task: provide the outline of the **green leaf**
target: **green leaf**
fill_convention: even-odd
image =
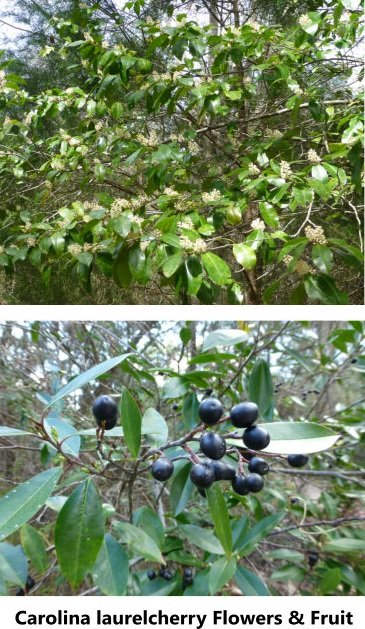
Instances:
[[[61,451],[66,454],[71,456],[78,457],[80,448],[81,440],[79,435],[75,428],[69,423],[56,417],[49,416],[45,420],[44,425],[46,433],[50,436],[53,442],[55,441],[53,435],[55,430],[57,433],[57,443],[61,445]]]
[[[317,244],[312,247],[312,256],[313,262],[318,269],[323,273],[330,273],[332,266],[333,259],[333,255],[332,251],[328,247],[318,244]]]
[[[182,254],[181,256],[180,252],[169,257],[164,263],[162,267],[162,270],[165,277],[170,278],[177,270],[181,264],[182,260]]]
[[[105,536],[93,569],[93,577],[96,584],[103,594],[109,596],[120,596],[124,594],[127,586],[129,568],[127,555],[119,543],[110,534],[106,534]]]
[[[241,546],[236,547],[240,554],[245,556],[254,551],[256,546],[262,539],[266,537],[269,532],[274,529],[277,524],[282,520],[285,515],[285,512],[278,512],[280,513],[275,513],[264,518],[251,528],[241,542]]]
[[[260,202],[259,207],[260,213],[264,221],[268,226],[273,228],[277,228],[279,224],[279,218],[277,213],[274,207],[270,203],[266,202]]]
[[[189,477],[191,465],[188,461],[180,468],[174,476],[170,486],[170,503],[173,514],[176,516],[183,512],[190,498],[194,488],[194,486]]]
[[[213,282],[219,286],[223,286],[232,283],[231,271],[227,263],[221,258],[213,253],[209,252],[203,254],[201,258],[205,269],[209,277]]]
[[[334,568],[326,571],[322,577],[319,584],[319,588],[322,595],[324,595],[330,592],[334,592],[336,590],[342,579],[342,574],[340,568]]]
[[[252,269],[255,267],[257,260],[255,252],[251,247],[243,243],[233,245],[233,254],[238,263],[245,269],[248,270]]]
[[[198,413],[199,403],[197,396],[195,392],[186,394],[184,399],[182,412],[184,424],[188,430],[192,429],[195,426],[200,422]]]
[[[191,543],[201,549],[213,554],[219,554],[217,555],[225,554],[224,550],[219,541],[210,531],[198,526],[189,524],[185,524],[178,527],[182,532],[188,539]]]
[[[328,180],[328,174],[326,169],[320,164],[315,164],[317,165],[312,166],[311,172],[313,179],[315,179],[325,184]]]
[[[237,566],[235,577],[236,582],[241,591],[244,596],[270,596],[271,594],[269,590],[264,582],[259,576],[241,566]]]
[[[88,479],[73,491],[58,515],[55,528],[55,544],[57,556],[61,571],[64,576],[74,588],[78,586],[92,568],[96,560],[104,538],[104,517],[101,500],[92,481]]]
[[[248,379],[248,392],[250,401],[254,402],[258,405],[260,414],[264,419],[271,419],[273,411],[273,387],[269,364],[263,359],[258,359],[255,363]]]
[[[204,340],[202,352],[212,348],[222,346],[232,346],[243,342],[247,340],[247,332],[245,331],[234,329],[219,329],[207,335]]]
[[[4,426],[0,426],[0,438],[5,437],[15,437],[25,435],[30,435],[34,434],[30,432]]]
[[[14,546],[4,542],[5,543],[0,543],[0,578],[8,584],[24,587],[27,579],[28,569],[26,557],[20,545]]]
[[[130,353],[126,353],[107,360],[89,369],[72,380],[53,396],[47,406],[51,406],[77,389],[81,388],[86,384],[107,372],[134,354]]]
[[[156,543],[159,547],[162,545],[164,538],[164,528],[159,516],[155,511],[148,507],[144,506],[136,510],[133,514],[133,524],[137,526],[146,532]]]
[[[165,399],[172,399],[182,397],[188,390],[188,386],[181,377],[173,377],[166,381],[162,389],[162,397]]]
[[[285,454],[307,454],[322,451],[332,447],[340,437],[327,427],[309,422],[277,422],[268,424],[261,425],[268,430],[271,438],[270,444],[264,451]]]
[[[348,303],[348,296],[338,290],[333,279],[327,275],[323,274],[314,275],[316,276],[311,275],[305,278],[304,284],[306,292],[311,302],[318,302],[329,305],[342,305]]]
[[[142,417],[138,405],[127,389],[125,387],[123,390],[121,402],[121,410],[122,424],[125,442],[133,458],[137,457],[140,448],[141,440],[141,431]]]
[[[142,424],[141,428],[142,434],[145,434],[148,442],[152,447],[158,447],[165,443],[168,439],[168,426],[164,418],[155,408],[148,408],[144,414],[142,420]]]
[[[365,543],[363,539],[343,538],[341,539],[334,539],[324,544],[323,549],[324,552],[341,553],[351,552],[364,551],[364,545]]]
[[[216,534],[222,545],[227,555],[230,555],[232,551],[232,535],[229,515],[225,499],[221,490],[216,483],[207,490],[207,495],[210,512],[213,521]]]
[[[209,574],[208,581],[210,594],[213,595],[229,582],[235,573],[236,569],[236,557],[228,558],[222,557],[212,564]]]
[[[0,539],[3,539],[18,529],[30,519],[43,505],[54,489],[61,475],[62,468],[58,467],[43,472],[22,483],[10,491],[0,499]]]
[[[129,523],[123,522],[117,522],[115,525],[115,529],[121,537],[121,542],[131,546],[134,551],[135,552],[145,558],[146,560],[164,564],[165,562],[160,550],[153,538],[140,528]]]
[[[22,546],[27,556],[35,568],[40,573],[45,572],[49,563],[45,543],[42,536],[40,534],[37,529],[25,523],[21,529],[20,533]]]

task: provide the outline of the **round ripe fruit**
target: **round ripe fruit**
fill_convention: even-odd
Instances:
[[[251,473],[246,476],[245,481],[246,487],[250,493],[256,493],[262,490],[264,486],[264,482],[263,477],[256,473]]]
[[[270,436],[266,429],[265,429],[260,426],[250,426],[244,430],[243,437],[243,441],[247,448],[258,451],[262,450],[268,446],[270,442]]]
[[[310,567],[311,567],[315,566],[318,561],[319,557],[319,555],[317,551],[310,551],[308,555],[308,563]]]
[[[210,397],[205,399],[200,403],[198,411],[200,419],[207,425],[213,425],[217,423],[223,414],[223,407],[220,401],[215,398]]]
[[[211,486],[215,479],[214,471],[210,465],[206,463],[197,463],[192,466],[190,473],[190,478],[193,483],[198,487],[204,489],[208,488]]]
[[[117,404],[114,399],[109,396],[105,395],[100,395],[94,402],[92,407],[92,411],[97,423],[99,427],[105,430],[109,430],[115,427],[117,422],[118,414],[118,408]]]
[[[259,457],[253,457],[250,461],[248,465],[248,469],[250,472],[258,474],[262,476],[267,474],[269,471],[269,466],[265,460]]]
[[[188,586],[193,584],[193,577],[184,577],[183,582],[183,586],[184,588]]]
[[[15,595],[18,596],[24,596],[25,594],[25,593],[24,589],[17,589]]]
[[[166,570],[165,569],[163,578],[168,581],[170,581],[172,579],[173,575],[171,571],[170,570]]]
[[[151,468],[151,472],[153,477],[160,482],[168,480],[172,475],[174,470],[174,466],[172,462],[168,459],[164,457],[161,457],[154,462]]]
[[[287,457],[287,460],[290,466],[297,468],[300,468],[306,465],[308,461],[308,457],[302,454],[292,454]]]
[[[243,402],[236,405],[232,408],[230,412],[230,416],[232,423],[235,427],[241,428],[245,428],[252,425],[256,421],[258,417],[258,407],[255,403],[249,402]]]
[[[36,584],[34,580],[31,576],[28,576],[26,583],[26,590],[28,591],[32,589]]]
[[[211,466],[214,471],[215,479],[217,481],[230,480],[232,481],[236,475],[236,471],[234,467],[228,464],[226,464],[220,461],[213,461]]]
[[[241,496],[247,495],[249,492],[248,488],[246,486],[246,477],[245,477],[241,475],[236,475],[232,482],[232,487],[235,492],[236,493]]]
[[[183,571],[184,578],[191,578],[193,574],[193,572],[192,568],[188,567],[185,567]]]
[[[200,441],[200,447],[202,452],[209,458],[215,460],[221,459],[225,455],[226,451],[226,443],[224,439],[219,435],[212,432],[208,432],[201,436]]]
[[[156,574],[155,570],[150,570],[147,572],[147,576],[149,580],[154,580],[156,578]]]

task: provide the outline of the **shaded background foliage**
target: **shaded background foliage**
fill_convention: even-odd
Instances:
[[[63,476],[53,496],[69,496],[88,477],[93,479],[108,514],[107,529],[117,536],[116,551],[123,553],[119,570],[129,570],[128,583],[122,579],[121,589],[129,594],[161,594],[208,595],[213,590],[225,595],[300,594],[365,594],[365,575],[363,570],[365,461],[364,456],[365,423],[364,390],[365,355],[363,323],[282,323],[96,322],[38,322],[8,323],[0,325],[0,424],[32,432],[44,409],[44,404],[72,378],[99,363],[124,352],[134,352],[129,360],[62,399],[58,406],[59,415],[80,432],[94,427],[90,406],[98,394],[109,394],[119,401],[122,388],[130,391],[142,413],[153,407],[166,421],[170,440],[179,438],[197,424],[196,404],[210,388],[227,409],[241,399],[258,399],[264,421],[309,422],[333,429],[341,437],[333,448],[310,456],[308,467],[298,470],[286,466],[284,461],[274,461],[262,493],[240,498],[227,487],[228,525],[233,532],[238,565],[235,576],[224,570],[224,557],[219,572],[221,582],[212,584],[212,572],[217,558],[206,547],[212,533],[212,516],[205,501],[187,481],[186,462],[177,460],[173,479],[162,487],[146,473],[133,474],[133,463],[124,440],[107,435],[99,456],[95,451],[95,441],[83,435],[80,457],[88,472],[47,445],[22,436],[0,438],[0,490],[2,494],[41,471],[63,464]],[[40,594],[87,592],[113,593],[93,575],[97,568],[87,573],[75,590],[71,591],[54,555],[54,526],[56,515],[50,504],[41,508],[29,522],[41,535],[49,558],[42,569],[34,563],[32,553],[29,569],[37,584],[33,592]],[[147,551],[127,537],[129,521],[153,537],[175,575],[170,583],[158,578],[151,582],[146,578],[148,569],[157,568],[156,549]],[[194,585],[181,590],[181,567],[192,566],[195,572]],[[185,533],[191,525],[200,527],[200,542]],[[90,467],[98,458],[108,465],[106,472]],[[17,545],[20,536],[16,532],[7,541]],[[309,556],[318,552],[318,561],[311,564]],[[147,448],[144,436],[141,453]]]

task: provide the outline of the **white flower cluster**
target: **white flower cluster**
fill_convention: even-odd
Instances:
[[[265,230],[265,228],[266,226],[264,221],[259,218],[255,218],[251,223],[251,225],[252,229],[257,230]]]
[[[142,252],[145,252],[150,243],[150,240],[144,240],[140,242],[140,248]]]
[[[61,160],[57,158],[51,161],[51,167],[58,171],[64,171],[66,166],[65,167],[65,163]]]
[[[87,201],[83,202],[84,209],[88,211],[96,211],[100,209],[100,204],[96,201]]]
[[[312,22],[309,16],[305,14],[304,14],[300,16],[298,20],[299,25],[304,28],[312,24]]]
[[[303,90],[302,89],[298,84],[294,84],[292,88],[293,93],[296,95],[301,95],[303,94]]]
[[[196,254],[200,254],[206,252],[207,248],[206,242],[202,239],[198,237],[195,241],[191,241],[188,237],[181,235],[179,238],[181,246],[184,251],[191,252]]]
[[[53,186],[51,181],[50,180],[46,180],[44,183],[45,187],[50,190],[51,190]]]
[[[323,228],[320,226],[312,227],[308,225],[305,229],[305,234],[309,241],[314,243],[323,245],[327,244],[327,240],[325,236]]]
[[[99,132],[100,131],[102,130],[104,126],[104,122],[102,121],[100,121],[95,124],[95,130]]]
[[[245,78],[244,76],[243,83],[247,85],[248,85],[252,83],[252,77],[250,76],[246,76]]]
[[[93,247],[94,245],[90,243],[84,243],[83,247],[83,251],[86,252],[90,251]]]
[[[79,146],[81,144],[81,140],[79,138],[75,137],[71,137],[69,141],[69,145],[73,147],[75,146]]]
[[[26,241],[28,246],[30,247],[34,247],[36,246],[36,242],[37,242],[35,238],[33,237],[29,237]]]
[[[84,37],[85,41],[90,42],[94,42],[94,38],[93,37],[89,32],[85,32],[84,35]]]
[[[286,179],[290,177],[292,175],[292,171],[288,162],[283,160],[283,161],[280,162],[280,175],[282,179]]]
[[[5,71],[1,70],[0,71],[0,90],[4,89],[6,85],[6,75]]]
[[[67,249],[69,253],[73,256],[76,256],[82,252],[82,246],[76,243],[74,243],[69,245],[68,245]]]
[[[217,189],[215,189],[210,192],[206,192],[202,194],[202,199],[203,203],[209,204],[209,203],[220,200],[221,198],[221,192]]]
[[[189,230],[194,228],[194,225],[192,219],[188,216],[187,216],[177,223],[177,228],[180,229],[189,229]]]
[[[172,141],[181,142],[185,142],[185,138],[183,134],[178,134],[172,133],[169,139]]]
[[[140,227],[143,223],[145,219],[141,216],[133,216],[131,219],[132,222]]]
[[[254,176],[260,174],[260,170],[258,166],[252,163],[250,163],[248,167],[248,170],[249,174]]]
[[[295,269],[294,269],[298,275],[303,276],[309,274],[315,274],[315,270],[304,260],[300,259],[296,264]]]
[[[244,24],[250,26],[253,30],[257,32],[258,31],[261,29],[261,24],[254,20],[249,20]]]
[[[149,134],[149,136],[145,136],[141,133],[137,134],[136,138],[139,143],[143,145],[148,147],[152,147],[152,148],[158,145],[159,141],[158,135],[157,135],[156,131],[152,130]]]
[[[197,155],[199,152],[200,148],[198,144],[194,141],[193,140],[189,140],[188,143],[188,151],[193,155]]]
[[[114,218],[120,215],[123,211],[127,209],[131,209],[131,204],[130,200],[122,198],[118,198],[113,201],[113,202],[111,206],[110,214],[112,218]]]
[[[321,158],[314,149],[309,149],[307,157],[309,162],[315,164],[319,163],[321,162]]]
[[[179,195],[179,193],[177,191],[170,187],[165,187],[163,191],[163,194],[171,197],[178,197]]]
[[[287,267],[292,261],[294,256],[287,254],[283,256],[283,262]]]
[[[265,136],[266,136],[273,139],[279,139],[281,138],[283,134],[282,133],[279,129],[274,129],[266,128],[265,131]]]

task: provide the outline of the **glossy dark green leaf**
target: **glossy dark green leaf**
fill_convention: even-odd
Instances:
[[[130,353],[126,353],[101,362],[73,379],[52,397],[48,405],[51,406],[77,389],[81,388],[87,383],[96,379],[113,368],[134,354]]]
[[[248,393],[250,401],[254,402],[258,405],[260,416],[266,419],[271,419],[273,414],[273,387],[271,374],[269,364],[263,359],[257,359],[249,376],[248,385]]]
[[[22,546],[28,558],[38,572],[41,573],[45,572],[49,563],[44,540],[40,533],[32,526],[25,524],[21,529],[20,533]]]
[[[255,252],[252,247],[244,243],[234,244],[232,249],[234,257],[237,261],[244,269],[249,270],[253,269],[256,266],[257,260]]]
[[[124,435],[124,439],[129,451],[134,459],[137,457],[140,448],[141,440],[141,434],[142,416],[138,406],[135,400],[125,387],[122,394],[121,407],[122,424]]]
[[[142,418],[141,431],[146,437],[147,442],[153,447],[158,447],[165,443],[168,439],[168,426],[166,421],[162,415],[154,408],[148,408],[145,412]]]
[[[235,576],[235,580],[243,595],[246,596],[270,596],[270,592],[263,580],[255,573],[241,566],[237,566]]]
[[[61,571],[64,576],[74,588],[78,586],[93,567],[101,547],[104,537],[104,516],[101,502],[95,486],[89,478],[73,491],[58,515],[55,528],[55,544],[57,556]]]
[[[210,513],[214,524],[215,532],[223,547],[227,555],[230,555],[232,548],[232,535],[229,514],[224,496],[218,484],[216,483],[211,486],[207,491],[207,495]]]
[[[10,491],[0,499],[0,539],[3,539],[18,529],[35,515],[43,505],[54,489],[61,475],[62,469],[57,467],[45,471],[20,484]]]
[[[219,555],[226,554],[220,542],[216,536],[207,529],[195,525],[187,524],[182,524],[179,528],[191,543],[200,548],[210,553]]]
[[[247,533],[242,541],[241,545],[237,549],[241,555],[245,556],[253,552],[257,544],[282,520],[285,515],[285,512],[278,512],[280,513],[275,513],[264,518],[251,528]]]
[[[190,498],[194,488],[194,486],[189,477],[191,466],[190,462],[186,462],[180,468],[174,476],[170,486],[170,503],[172,511],[175,515],[179,515],[185,508]]]
[[[24,587],[27,579],[28,569],[26,557],[21,546],[13,546],[4,542],[0,544],[0,578],[6,583],[12,585],[16,585],[20,587]]]
[[[93,577],[96,584],[102,593],[108,596],[120,596],[124,594],[127,586],[129,568],[128,557],[120,544],[116,541],[112,535],[106,533],[93,569]]]
[[[209,252],[202,255],[202,262],[205,269],[209,277],[213,282],[219,286],[224,286],[232,282],[231,272],[229,267],[227,263],[221,258],[213,253]]]
[[[156,512],[147,506],[143,506],[136,510],[133,514],[133,524],[137,526],[147,533],[156,543],[160,547],[163,542],[164,536],[164,528],[160,518]]]
[[[204,340],[203,347],[203,351],[207,351],[209,349],[221,346],[232,346],[243,342],[247,340],[247,332],[242,330],[234,329],[219,329],[212,332],[207,335]]]
[[[148,561],[164,564],[164,560],[160,550],[153,538],[140,528],[129,523],[125,522],[117,522],[115,525],[115,529],[120,537],[121,542],[131,546],[135,553],[142,556]]]
[[[235,573],[236,569],[236,558],[234,557],[229,558],[223,557],[213,563],[210,569],[208,581],[210,594],[213,595],[229,582],[232,578]]]

